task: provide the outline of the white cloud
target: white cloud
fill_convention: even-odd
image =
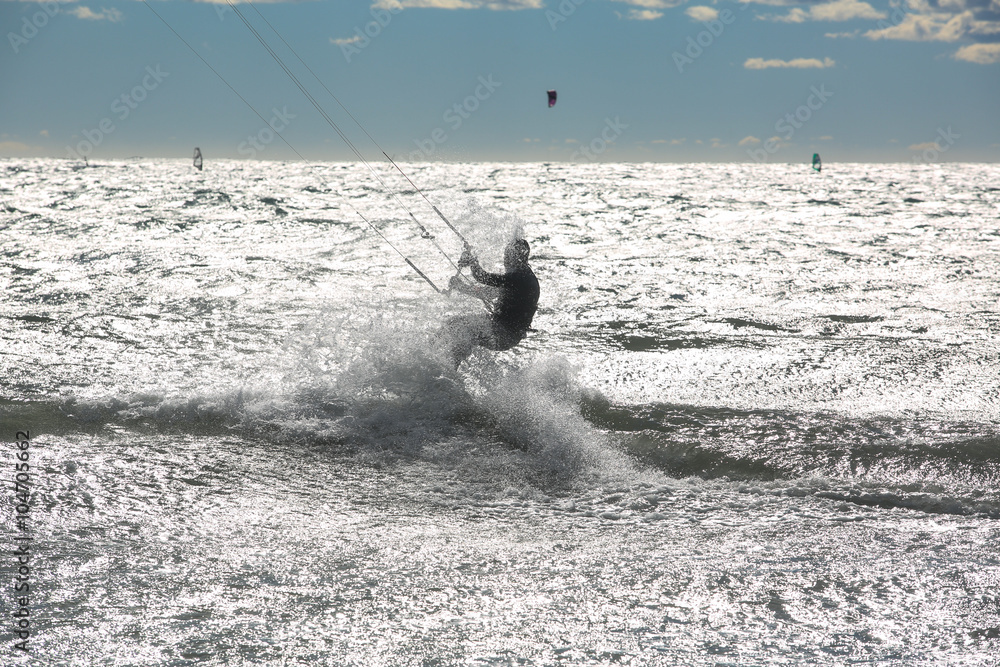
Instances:
[[[528,9],[541,9],[545,6],[543,0],[377,0],[372,6],[387,9],[405,9],[409,8],[420,9],[424,8],[453,10],[468,9],[485,9],[498,11]]]
[[[660,10],[672,8],[684,3],[687,0],[615,0],[618,2],[622,2],[631,6],[649,10]]]
[[[358,42],[362,39],[361,35],[355,35],[354,37],[348,38],[337,38],[339,39],[330,38],[331,43],[339,46],[343,46],[353,44]]]
[[[766,20],[770,20],[778,22],[795,23],[801,23],[809,20],[809,13],[801,8],[792,8],[787,15],[767,17],[761,17]]]
[[[861,19],[870,20],[885,18],[887,13],[878,11],[866,2],[858,0],[831,0],[833,1],[812,5],[808,9],[792,8],[787,15],[771,17],[770,20],[781,22],[798,23],[809,21],[844,21]]]
[[[703,6],[693,6],[685,10],[685,14],[696,21],[705,22],[711,21],[717,19],[719,12],[711,7]]]
[[[760,70],[771,68],[794,68],[798,69],[815,68],[831,68],[835,66],[835,61],[828,57],[823,60],[812,58],[799,58],[788,61],[777,59],[750,58],[744,64],[744,68]]]
[[[783,7],[801,4],[801,0],[737,0],[742,4],[746,5],[755,4],[779,7]]]
[[[814,21],[845,21],[857,19],[875,20],[886,17],[886,13],[875,10],[869,3],[856,0],[835,0],[835,1],[817,5],[810,8],[810,15]]]
[[[39,135],[48,138],[49,136],[49,131],[44,129],[39,132]]]
[[[630,20],[654,20],[663,17],[663,10],[675,7],[684,3],[687,0],[614,0],[629,5],[633,8],[624,17]]]
[[[986,65],[1000,62],[1000,43],[994,43],[990,44],[975,44],[962,47],[953,56],[956,60],[960,60],[973,63]]]
[[[977,35],[992,35],[1000,33],[1000,21],[974,21],[970,27],[970,34]]]
[[[935,142],[926,142],[924,143],[909,145],[908,150],[916,152],[921,152],[927,150],[935,150],[940,151],[941,147]]]
[[[883,39],[913,41],[936,41],[953,42],[963,37],[970,29],[973,19],[973,14],[970,10],[960,14],[954,15],[937,13],[929,14],[907,14],[903,20],[897,25],[882,29],[865,32],[865,37],[874,40]]]
[[[755,145],[761,143],[761,140],[753,136],[747,136],[739,141],[738,144],[739,147],[750,145]]]
[[[255,0],[255,4],[282,4],[290,2],[296,2],[299,0]],[[191,1],[209,4],[218,4],[227,5],[229,4],[229,0],[193,0]],[[236,4],[240,4],[248,0],[232,0]],[[77,0],[54,0],[58,2],[74,2]]]
[[[655,20],[661,18],[664,14],[662,12],[651,10],[643,10],[631,9],[625,17],[630,20]]]
[[[88,7],[84,6],[80,6],[68,11],[70,14],[81,20],[107,20],[111,22],[119,22],[123,19],[123,15],[119,10],[112,8],[113,9],[102,8],[100,12],[94,12]]]

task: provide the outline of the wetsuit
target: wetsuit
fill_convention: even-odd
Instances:
[[[452,355],[457,367],[471,352],[474,345],[497,351],[509,350],[521,341],[530,327],[536,310],[540,291],[538,281],[527,263],[521,263],[511,271],[501,274],[485,272],[474,259],[470,265],[473,276],[477,282],[497,289],[499,293],[493,304],[493,311],[491,315],[482,314],[457,317],[449,321]]]

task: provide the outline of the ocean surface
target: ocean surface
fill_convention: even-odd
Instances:
[[[469,297],[439,295],[406,264],[390,243],[443,289],[454,272],[462,244],[412,188],[387,165],[374,165],[394,196],[358,164],[206,161],[203,173],[184,160],[72,161],[0,159],[0,411],[3,538],[0,632],[3,665],[308,665],[363,666],[528,665],[998,665],[1000,645],[1000,166],[968,164],[828,164],[816,174],[806,164],[403,164],[409,176],[475,247],[485,266],[499,268],[503,243],[520,232],[529,240],[542,295],[532,334],[508,353],[478,351],[455,372],[445,360],[440,330],[447,317],[484,308]],[[425,239],[407,209],[434,235]]]

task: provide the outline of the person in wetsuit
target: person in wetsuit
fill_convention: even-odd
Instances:
[[[485,313],[455,317],[448,321],[447,328],[451,356],[456,368],[469,356],[476,345],[495,351],[509,350],[522,340],[529,329],[536,310],[540,291],[538,281],[527,262],[530,252],[529,244],[524,239],[516,239],[505,247],[504,258],[505,272],[500,274],[484,271],[467,246],[458,262],[459,269],[469,265],[473,277],[480,285],[468,284],[457,275],[452,278],[450,285],[452,289],[492,302],[490,315]]]

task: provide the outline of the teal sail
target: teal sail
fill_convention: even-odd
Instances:
[[[812,160],[812,167],[815,171],[820,172],[822,168],[822,164],[821,159],[818,153],[814,153]]]

